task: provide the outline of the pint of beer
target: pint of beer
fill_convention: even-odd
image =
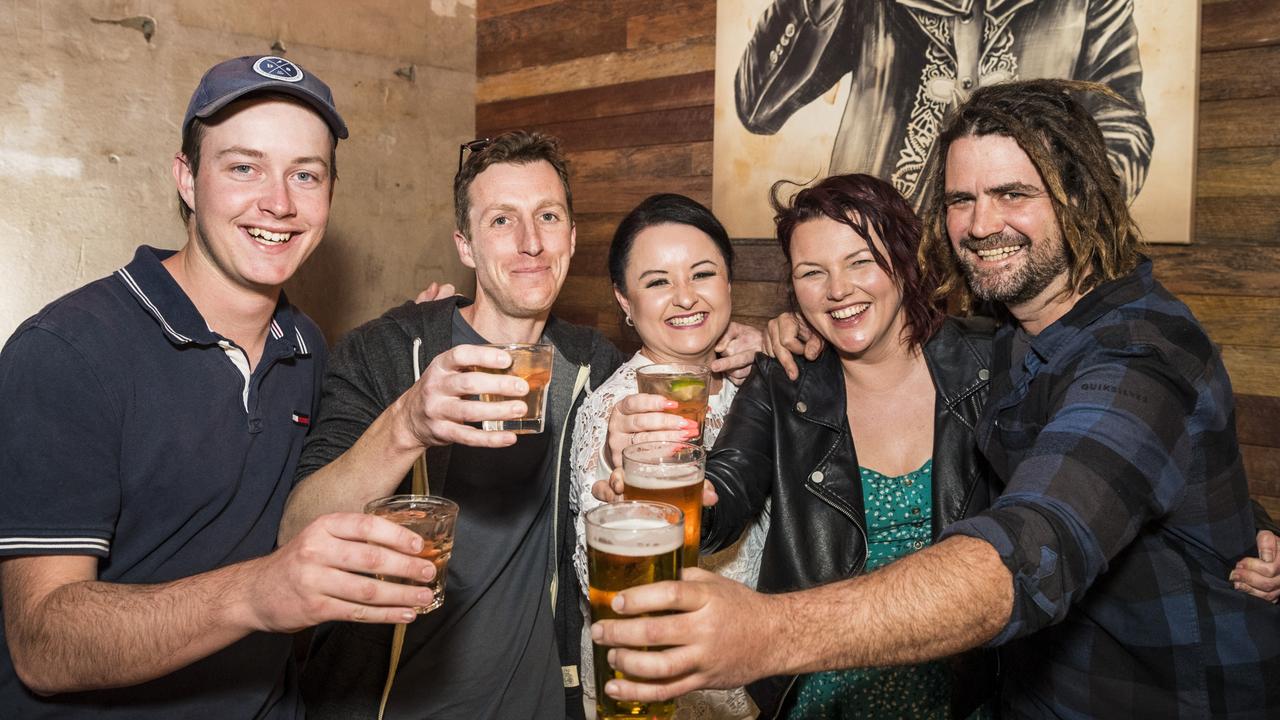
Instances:
[[[638,585],[678,579],[682,565],[680,549],[684,539],[683,516],[679,509],[663,503],[627,501],[596,507],[585,514],[588,561],[589,596],[593,621],[617,618],[610,604],[618,592]],[[607,696],[603,688],[609,679],[624,677],[607,663],[608,647],[593,643],[594,672],[597,691],[597,713],[600,720],[612,720],[622,718],[670,719],[674,713],[674,701],[642,702],[617,700]]]
[[[696,567],[699,553],[702,493],[705,465],[705,451],[699,446],[689,443],[660,441],[635,444],[623,449],[624,492],[626,499],[668,503],[680,509],[684,515],[683,567]]]

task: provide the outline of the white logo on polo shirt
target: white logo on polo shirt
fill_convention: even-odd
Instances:
[[[295,64],[283,58],[272,56],[267,56],[260,59],[254,63],[253,70],[260,75],[272,79],[290,82],[300,82],[304,77],[302,70]]]

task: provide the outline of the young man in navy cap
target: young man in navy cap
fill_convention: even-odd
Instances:
[[[324,237],[335,178],[335,146],[348,133],[325,84],[292,62],[275,57],[245,57],[218,64],[203,77],[183,121],[183,146],[172,164],[188,241],[177,253],[141,246],[129,265],[50,304],[19,327],[0,353],[0,556],[4,651],[0,656],[0,707],[14,717],[301,718],[288,632],[326,621],[409,622],[430,591],[372,579],[361,572],[428,578],[433,565],[414,556],[421,539],[388,521],[352,513],[325,515],[273,553],[279,522],[318,393],[326,349],[315,323],[291,306],[280,289]]]

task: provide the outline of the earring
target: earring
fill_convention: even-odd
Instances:
[[[629,314],[624,316],[625,317],[624,321],[627,326],[632,327],[636,327],[630,315]]]

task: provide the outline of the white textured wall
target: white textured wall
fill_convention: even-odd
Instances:
[[[462,283],[468,276],[453,250],[451,185],[459,144],[474,134],[475,52],[475,0],[0,0],[0,333],[0,341],[47,302],[128,262],[137,243],[176,248],[184,241],[169,164],[180,143],[179,126],[190,95],[202,73],[221,58],[270,52],[278,40],[286,52],[282,54],[328,82],[352,134],[338,149],[339,178],[328,235],[288,290],[292,299],[318,321],[331,338],[410,296],[433,278]],[[144,15],[154,17],[157,29],[149,43],[138,30],[91,21]],[[413,82],[394,71],[415,65]]]

